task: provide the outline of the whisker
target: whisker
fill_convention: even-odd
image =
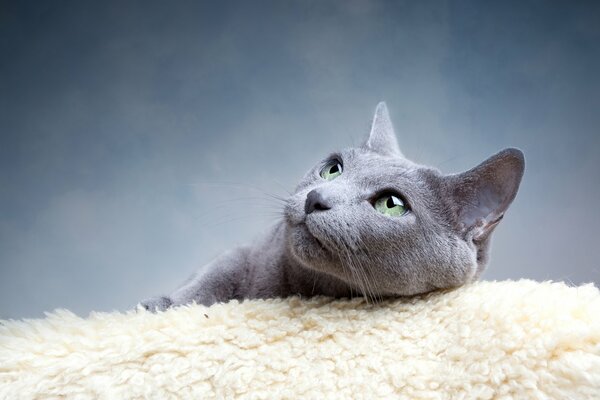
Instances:
[[[338,251],[337,255],[343,270],[346,274],[349,271],[351,275],[351,278],[354,282],[356,279],[351,268],[350,267],[346,265],[346,261],[342,258],[346,256],[344,248],[339,248]],[[352,288],[352,286],[350,286],[351,297],[353,297]],[[343,242],[342,245],[343,247]]]
[[[345,247],[341,251],[341,252],[346,258],[346,262],[342,261],[341,263],[343,268],[347,268],[349,270],[352,277],[352,281],[357,284],[361,292],[356,294],[360,294],[364,297],[364,293],[365,291],[363,287],[361,279],[356,275],[356,272],[353,267],[349,256],[348,251],[344,244],[341,244]],[[351,296],[353,296],[352,285],[350,287],[351,292]],[[345,263],[349,263],[346,267]],[[368,303],[368,299],[366,299],[367,301]]]
[[[289,190],[283,185],[278,181],[274,179],[273,178],[273,182],[277,185],[285,192],[290,196],[293,195],[292,191]]]
[[[359,284],[361,288],[362,294],[368,304],[372,301],[372,297],[370,293],[370,289],[368,286],[368,282],[365,281],[364,276],[361,270],[360,266],[357,265],[355,261],[356,261],[352,256],[352,252],[350,246],[346,241],[342,240],[342,244],[344,247],[350,269],[353,273],[353,277]]]
[[[200,186],[204,185],[232,187],[242,188],[257,191],[268,196],[282,200],[285,200],[285,198],[274,193],[271,193],[255,185],[243,182],[219,181],[220,182],[212,181],[201,181],[197,183],[189,183],[188,186]],[[285,188],[284,190],[289,193]]]
[[[352,257],[351,247],[349,243],[342,239],[343,244],[346,250],[347,254],[348,261],[351,266],[351,268],[355,273],[357,279],[361,284],[362,295],[364,296],[368,304],[370,301],[370,292],[361,270],[360,266],[357,265],[355,261]]]
[[[371,295],[373,299],[374,303],[380,302],[382,298],[380,294],[375,290],[377,286],[373,280],[369,277],[369,273],[371,266],[370,261],[368,264],[370,265],[365,266],[359,259],[355,253],[355,262],[360,265],[360,269],[369,288]],[[360,246],[355,246],[360,248],[364,248],[364,243],[358,236],[355,240],[360,243]]]

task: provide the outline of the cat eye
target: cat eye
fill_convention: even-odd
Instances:
[[[381,213],[390,216],[395,217],[404,215],[409,209],[401,198],[395,195],[391,194],[385,194],[376,199],[374,204],[374,208]]]
[[[332,180],[342,174],[343,169],[341,163],[337,160],[331,160],[321,169],[320,174],[321,177],[326,180]]]

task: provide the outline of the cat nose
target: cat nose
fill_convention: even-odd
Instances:
[[[323,211],[331,209],[332,206],[330,202],[325,199],[322,195],[317,189],[314,189],[308,193],[305,204],[305,213],[308,214],[312,213],[314,211]]]

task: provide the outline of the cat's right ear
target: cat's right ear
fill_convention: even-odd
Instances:
[[[447,191],[446,196],[452,201],[451,207],[458,228],[465,236],[471,238],[475,243],[484,241],[491,233],[502,218],[505,212],[516,196],[524,171],[524,157],[521,151],[510,147],[492,156],[476,167],[470,170],[460,174],[448,176],[446,182]]]
[[[368,150],[384,155],[403,157],[397,142],[396,136],[392,124],[385,102],[380,102],[376,108],[372,123],[370,132],[367,140],[363,143],[362,147]]]

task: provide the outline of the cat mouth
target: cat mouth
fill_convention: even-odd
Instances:
[[[330,251],[320,239],[314,234],[306,223],[307,222],[302,222],[296,225],[298,227],[303,230],[306,235],[307,236],[322,250],[327,252],[331,252]]]

